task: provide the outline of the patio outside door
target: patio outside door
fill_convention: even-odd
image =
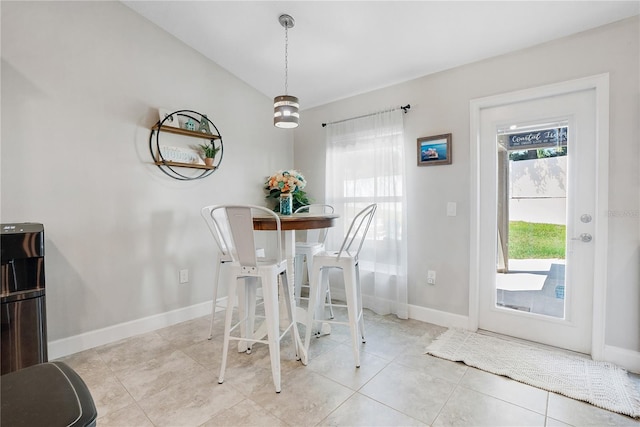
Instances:
[[[479,110],[477,162],[478,168],[477,247],[487,249],[478,251],[478,328],[589,354],[592,348],[594,273],[597,264],[595,243],[599,211],[596,206],[597,171],[596,120],[597,107],[596,88],[591,88],[506,102]],[[517,220],[529,227],[532,223],[553,223],[560,232],[558,244],[561,252],[545,259],[537,256],[516,257],[515,231],[510,228]],[[523,201],[531,204],[518,207]],[[541,159],[551,156],[553,161]],[[534,227],[531,234],[539,233]]]

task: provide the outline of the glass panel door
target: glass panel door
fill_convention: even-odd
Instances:
[[[594,279],[594,270],[596,265],[594,227],[597,223],[596,198],[596,98],[594,88],[543,96],[532,96],[528,99],[504,98],[504,102],[479,110],[477,247],[478,277],[478,328],[581,352],[589,352],[591,347]]]
[[[497,132],[497,229],[496,306],[518,311],[561,318],[565,318],[565,284],[567,185],[568,121],[551,123],[513,124],[499,128]]]

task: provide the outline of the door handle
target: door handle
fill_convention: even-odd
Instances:
[[[579,237],[573,238],[570,239],[573,240],[577,240],[581,241],[585,243],[591,242],[593,239],[592,235],[588,233],[581,233]]]

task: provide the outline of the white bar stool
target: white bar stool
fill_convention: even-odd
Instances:
[[[288,332],[292,331],[292,344],[297,358],[299,358],[298,342],[300,338],[293,312],[293,301],[287,281],[287,262],[282,257],[281,243],[282,233],[280,221],[277,215],[268,209],[258,206],[244,205],[224,205],[211,208],[210,215],[214,237],[220,248],[220,252],[232,260],[223,264],[229,271],[231,278],[228,295],[225,321],[223,351],[219,380],[220,385],[224,382],[230,340],[251,343],[268,343],[274,384],[277,394],[281,391],[280,354],[280,342]],[[256,213],[273,216],[277,225],[277,233],[269,232],[274,235],[273,241],[275,249],[273,259],[259,259],[256,255],[256,238],[253,226],[253,217]],[[267,339],[262,339],[254,336],[254,326],[257,288],[259,283],[261,285],[264,304]],[[288,322],[281,331],[280,324],[278,290],[279,278],[280,280],[283,300],[288,317]],[[238,295],[239,321],[232,325],[233,305]],[[240,327],[240,335],[232,334]],[[239,285],[238,279],[244,279]],[[244,288],[238,290],[238,285]]]
[[[335,252],[321,252],[315,255],[311,271],[309,305],[306,325],[307,331],[311,331],[315,322],[349,325],[351,332],[353,351],[356,367],[360,367],[359,335],[361,342],[365,343],[364,332],[364,325],[362,301],[358,257],[363,245],[365,238],[373,217],[377,208],[377,204],[371,204],[362,210],[355,216],[339,251]],[[334,304],[334,307],[347,307],[349,321],[345,322],[318,318],[325,313],[323,309],[321,314],[316,302],[326,294],[326,290],[329,286],[329,271],[332,267],[342,270],[345,289],[346,305]],[[308,355],[311,333],[306,333],[305,338],[305,350]]]

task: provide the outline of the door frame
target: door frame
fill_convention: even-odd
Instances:
[[[474,331],[478,329],[479,322],[480,262],[480,203],[479,199],[480,189],[480,110],[524,101],[531,100],[580,91],[594,89],[596,93],[596,189],[596,202],[594,224],[594,256],[599,262],[595,263],[594,268],[592,331],[591,357],[595,360],[604,359],[607,280],[608,211],[609,133],[609,74],[605,73],[559,83],[470,100],[470,244],[469,313],[468,329]]]

